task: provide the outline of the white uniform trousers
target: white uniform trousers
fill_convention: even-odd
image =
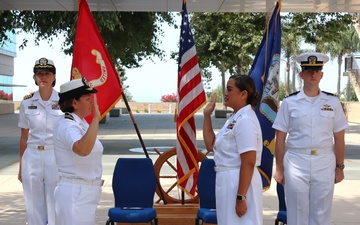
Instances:
[[[55,198],[56,220],[56,225],[95,225],[96,219],[96,210],[100,200],[101,196],[101,185],[94,185],[82,184],[66,182],[59,182],[59,183],[55,190]]]
[[[246,201],[248,209],[244,216],[240,217],[236,214],[236,201],[239,182],[239,174],[240,170],[232,168],[226,169],[216,167],[216,205],[217,217],[218,225],[259,225],[263,224],[262,183],[261,179],[260,174],[255,167],[253,175],[250,185],[246,194]]]
[[[21,174],[25,200],[28,225],[55,225],[55,214],[54,195],[54,191],[58,181],[58,176],[54,153],[54,150],[44,149],[46,150],[39,150],[33,146],[28,146],[22,158],[22,169]],[[53,149],[51,145],[51,149]]]
[[[310,149],[291,149],[287,150],[283,160],[285,184],[284,187],[287,209],[287,225],[330,225],[332,203],[334,190],[335,168],[336,164],[334,150],[330,148],[317,150],[318,154],[312,155]]]

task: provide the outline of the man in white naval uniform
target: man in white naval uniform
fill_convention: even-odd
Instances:
[[[334,184],[340,182],[344,179],[344,157],[345,147],[344,134],[348,124],[339,99],[332,94],[320,90],[319,83],[323,76],[322,67],[330,59],[325,54],[313,52],[300,55],[297,59],[302,68],[300,76],[303,80],[304,85],[301,91],[292,94],[284,99],[272,127],[276,130],[276,143],[275,147],[276,165],[275,180],[284,186],[287,210],[287,225],[330,225],[332,201],[334,188]]]

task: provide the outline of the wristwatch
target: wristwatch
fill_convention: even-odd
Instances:
[[[336,164],[336,167],[342,170],[346,167],[345,166],[344,164]]]
[[[240,195],[238,193],[237,198],[237,200],[242,201],[246,199],[246,196]]]

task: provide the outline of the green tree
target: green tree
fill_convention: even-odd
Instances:
[[[353,86],[351,84],[350,86],[350,99],[348,100],[352,101],[359,101],[357,97]],[[342,92],[341,91],[341,96],[346,96],[348,95],[348,88],[346,88],[348,87],[344,88]],[[341,100],[342,101],[347,101],[347,99],[344,97],[342,97]]]
[[[223,99],[222,90],[222,86],[218,86],[218,87],[214,89],[207,93],[207,97],[209,100],[214,93],[218,94],[217,95],[216,100],[216,102],[224,102],[222,101]]]
[[[296,91],[295,82],[294,82],[296,78],[296,74],[298,74],[299,69],[296,61],[296,57],[303,51],[300,48],[300,44],[303,38],[299,34],[298,28],[292,23],[291,19],[290,14],[287,14],[282,17],[282,52],[285,59],[286,66],[285,89],[286,95]],[[290,90],[290,71],[292,71],[292,81],[293,79],[292,86],[292,90]]]
[[[128,102],[133,102],[133,98],[132,94],[127,90],[129,89],[124,89],[124,92],[122,93],[124,93],[126,98]]]
[[[312,44],[317,44],[322,42],[326,42],[330,43],[335,40],[339,39],[338,32],[343,31],[348,29],[347,26],[353,24],[352,15],[348,13],[289,13],[289,18],[293,24],[294,27],[297,27],[299,35],[304,38],[305,43]]]
[[[199,64],[201,68],[209,68],[213,66],[219,69],[222,79],[222,96],[224,96],[225,88],[225,73],[228,72],[231,74],[237,73],[244,74],[248,72],[261,40],[265,27],[266,18],[264,13],[193,13],[191,16],[191,26],[194,31],[194,36],[196,43],[197,53],[199,57]]]
[[[161,28],[162,24],[167,23],[170,25],[174,24],[173,13],[158,12],[92,12],[100,32],[117,70],[122,70],[126,68],[131,68],[140,67],[140,62],[145,59],[150,59],[154,57],[164,58],[164,51],[159,48],[160,41],[158,36],[163,36],[163,32]],[[35,35],[35,44],[39,44],[39,40],[46,40],[50,45],[54,38],[63,35],[65,38],[62,48],[65,54],[72,56],[77,18],[77,12],[65,11],[67,12],[53,11],[0,11],[0,21],[1,26],[0,33],[0,43],[7,38],[6,31],[10,31],[14,33],[22,31]],[[22,40],[21,44],[21,48],[25,48],[29,40]]]
[[[288,97],[288,94],[286,94],[286,88],[284,83],[282,82],[280,82],[279,86],[278,101],[282,101],[287,95]]]
[[[352,15],[348,13],[289,13],[287,16],[292,28],[293,27],[297,29],[292,31],[297,33],[295,34],[301,37],[305,43],[315,45],[317,51],[330,52],[330,50],[325,50],[324,46],[328,46],[328,48],[332,48],[331,52],[337,52],[336,56],[339,56],[340,47],[335,51],[335,45],[343,45],[341,44],[337,44],[343,42],[343,35],[349,30],[349,26],[353,24]],[[295,76],[293,76],[293,90],[295,83]],[[338,62],[340,66],[343,61],[338,59]],[[340,81],[338,81],[338,94],[339,90]],[[303,51],[309,51],[304,49],[303,49]]]
[[[348,25],[346,30],[342,30],[338,32],[338,37],[342,37],[337,39],[330,43],[329,42],[323,43],[318,44],[317,47],[318,48],[324,52],[329,53],[332,59],[333,58],[337,58],[338,68],[337,91],[337,95],[340,96],[341,78],[342,75],[341,70],[341,66],[343,62],[343,57],[347,54],[351,55],[350,54],[359,50],[360,48],[360,43],[359,38],[354,27],[350,25]]]
[[[165,36],[161,28],[163,24],[174,25],[174,18],[172,13],[160,12],[92,12],[98,28],[105,43],[113,63],[120,76],[128,102],[132,100],[131,93],[127,90],[128,86],[123,84],[127,79],[125,72],[125,68],[135,68],[141,66],[141,61],[155,57],[162,59],[165,55],[164,51],[159,48],[160,41],[159,36]],[[40,40],[46,40],[51,45],[52,41],[59,36],[65,36],[65,41],[62,46],[62,51],[67,55],[72,55],[77,21],[77,12],[69,11],[64,12],[56,11],[0,11],[0,22],[1,26],[0,33],[0,43],[7,39],[6,31],[10,31],[14,33],[23,32],[29,33],[35,36],[35,44],[38,45]],[[29,40],[25,39],[20,42],[20,49],[25,48]]]

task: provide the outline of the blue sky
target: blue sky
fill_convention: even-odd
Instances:
[[[160,102],[161,96],[167,94],[176,93],[177,75],[177,61],[170,59],[170,51],[177,51],[180,33],[179,29],[171,28],[166,25],[163,25],[165,36],[161,39],[162,41],[160,48],[166,51],[165,61],[161,61],[157,57],[152,60],[148,60],[141,63],[142,67],[134,69],[127,69],[126,72],[128,78],[124,83],[129,86],[128,90],[131,94],[135,102]],[[57,79],[55,89],[59,91],[60,85],[66,82],[70,79],[70,72],[72,57],[65,55],[61,50],[61,43],[62,39],[57,40],[52,43],[52,47],[45,41],[40,41],[40,46],[35,46],[33,35],[23,33],[17,36],[18,46],[22,39],[26,37],[29,39],[28,46],[21,50],[18,49],[17,56],[14,63],[14,75],[13,84],[24,84],[28,87],[13,87],[14,101],[20,101],[27,94],[32,91],[36,91],[37,87],[33,80],[33,67],[36,59],[44,57],[54,60],[57,71]],[[324,76],[320,84],[320,88],[325,91],[332,92],[336,92],[337,86],[337,73],[338,67],[335,59],[324,66]],[[210,84],[213,90],[221,84],[220,73],[217,69],[213,69],[213,80]],[[342,76],[341,83],[341,91],[347,85],[347,78]],[[280,79],[284,80],[284,64],[282,60],[281,64]],[[179,18],[176,23],[180,23]],[[342,65],[342,72],[344,66]]]

